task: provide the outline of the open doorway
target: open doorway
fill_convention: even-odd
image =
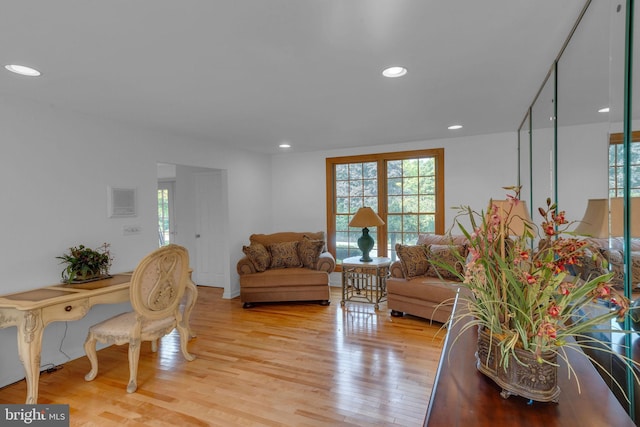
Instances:
[[[169,245],[173,240],[172,235],[175,227],[174,218],[174,206],[173,202],[175,185],[175,180],[158,179],[158,229],[159,247]]]
[[[158,164],[158,204],[159,244],[177,243],[189,249],[191,267],[193,268],[192,278],[197,285],[219,287],[225,288],[225,296],[230,295],[230,285],[228,227],[227,183],[225,170],[170,164]]]

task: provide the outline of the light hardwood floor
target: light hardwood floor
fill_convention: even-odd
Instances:
[[[384,302],[376,312],[372,306],[356,303],[340,306],[340,289],[332,288],[332,303],[327,307],[312,303],[291,303],[260,305],[248,310],[243,309],[239,299],[222,300],[222,289],[199,287],[199,297],[190,322],[197,336],[189,342],[189,351],[198,358],[190,363],[181,357],[176,331],[160,341],[158,353],[152,353],[150,343],[144,343],[141,351],[137,393],[126,394],[128,367],[126,346],[112,346],[98,352],[99,370],[97,379],[86,383],[83,376],[91,369],[86,356],[70,361],[51,374],[43,373],[40,380],[39,403],[70,404],[70,426],[375,426],[422,426],[445,334],[440,324],[413,317],[392,318]],[[0,403],[24,403],[26,392],[25,381],[0,389]]]

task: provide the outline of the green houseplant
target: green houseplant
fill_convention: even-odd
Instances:
[[[566,350],[601,348],[613,353],[594,331],[603,331],[615,318],[622,319],[629,309],[629,301],[609,284],[612,273],[583,280],[572,272],[586,253],[600,254],[588,242],[569,231],[571,224],[566,221],[564,212],[558,212],[556,206],[547,198],[547,207],[537,209],[542,218],[540,227],[516,213],[519,201],[519,187],[509,187],[510,195],[501,203],[490,202],[486,212],[476,212],[467,206],[460,207],[455,222],[468,240],[468,254],[458,254],[458,259],[465,267],[462,273],[444,263],[441,266],[458,275],[467,291],[459,300],[464,313],[454,316],[449,322],[462,322],[462,331],[477,327],[479,339],[476,357],[478,370],[491,378],[503,388],[503,398],[515,394],[535,400],[557,402],[560,391],[555,382],[558,359],[568,362]],[[638,364],[622,355],[618,356],[628,365]],[[595,304],[606,307],[599,310],[592,310]],[[616,331],[628,334],[632,331]],[[531,364],[524,359],[533,359]],[[512,379],[520,384],[511,384]],[[514,226],[519,221],[520,227]],[[517,372],[511,373],[513,367]]]
[[[107,242],[100,246],[99,248],[93,249],[80,245],[69,248],[68,252],[55,258],[62,260],[59,262],[66,265],[61,274],[63,281],[68,283],[91,280],[108,276],[112,261],[112,257],[109,250],[110,246]]]

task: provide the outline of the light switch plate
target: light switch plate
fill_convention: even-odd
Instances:
[[[127,225],[123,226],[123,235],[129,235],[140,234],[142,230],[141,226],[139,225]]]

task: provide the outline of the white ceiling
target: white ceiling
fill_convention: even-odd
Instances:
[[[27,98],[53,106],[172,133],[234,147],[276,154],[279,142],[291,142],[294,152],[383,144],[492,133],[516,130],[585,1],[581,0],[81,0],[3,0],[0,9],[0,65],[15,63],[32,66],[44,73],[40,78],[25,78],[0,69],[0,96]],[[388,65],[403,65],[410,71],[404,78],[386,79],[380,73]],[[448,131],[448,124],[463,123],[463,130]]]

